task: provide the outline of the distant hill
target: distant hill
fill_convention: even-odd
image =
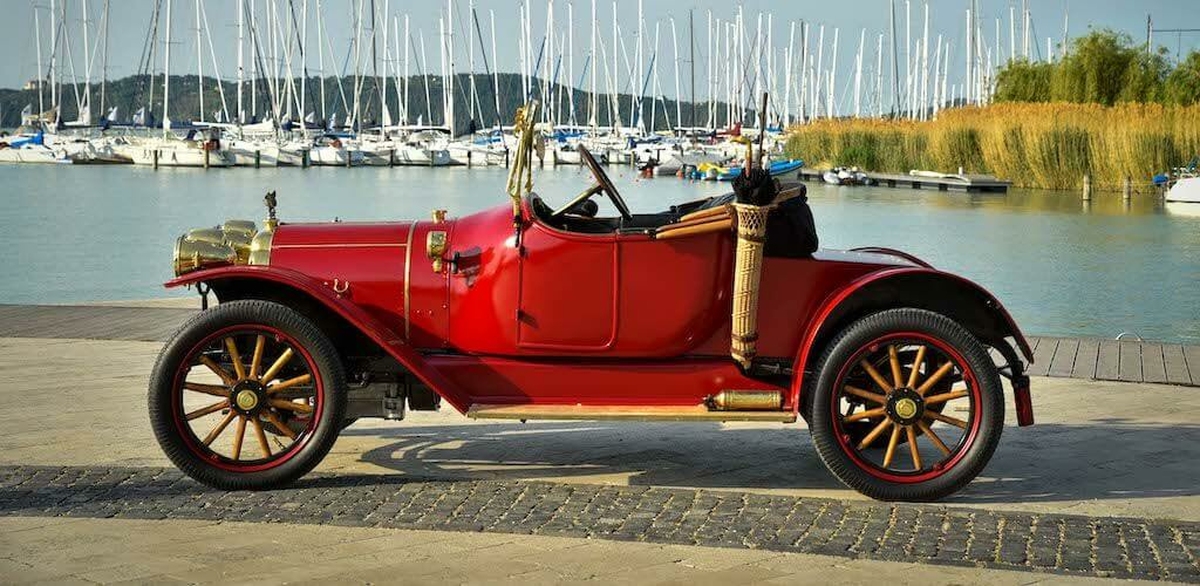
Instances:
[[[163,77],[140,75],[109,81],[105,93],[105,107],[118,106],[118,120],[128,120],[139,108],[149,105],[156,119],[161,118]],[[411,75],[408,87],[409,123],[416,123],[418,115],[426,123],[442,121],[443,77],[428,75],[428,94],[430,103],[426,103],[426,78]],[[170,115],[173,121],[198,120],[200,99],[198,76],[172,76],[171,80]],[[354,104],[354,77],[342,77],[340,89],[336,78],[328,77],[323,81],[327,112],[343,122]],[[38,91],[0,89],[0,128],[19,125],[21,110],[29,105],[38,110]],[[480,127],[492,127],[497,119],[493,77],[477,74],[475,78],[478,106],[475,122]],[[510,125],[515,108],[523,102],[520,75],[512,73],[503,73],[498,76],[500,100],[500,121]],[[458,74],[455,81],[454,111],[457,131],[466,132],[470,124],[470,75]],[[555,96],[562,112],[568,112],[568,96],[575,101],[576,123],[586,124],[589,99],[588,92],[554,85],[549,95]],[[378,78],[362,78],[359,95],[364,122],[380,120]],[[204,77],[204,103],[207,120],[214,120],[214,113],[221,109],[221,96],[214,78]],[[83,94],[83,83],[62,87],[63,120],[76,120],[76,92]],[[320,78],[312,77],[305,83],[306,109],[321,118]],[[657,130],[669,129],[662,100],[655,102],[657,117],[651,114],[651,101],[648,97],[643,104],[646,126],[653,119]],[[398,122],[398,98],[394,80],[389,77],[386,100],[394,122]],[[222,84],[230,116],[236,118],[236,84],[226,80]],[[598,125],[610,126],[609,94],[601,94]],[[267,79],[260,79],[257,84],[259,96],[259,119],[268,106]],[[92,85],[92,118],[100,117],[100,86]],[[696,105],[694,114],[697,126],[704,124],[708,115],[707,102]],[[621,118],[629,123],[630,95],[619,94]],[[693,125],[689,103],[682,104],[683,126]],[[675,100],[665,100],[671,124],[676,124]],[[283,88],[289,83],[300,93],[300,80],[278,80]],[[250,112],[250,85],[248,81],[245,86],[245,111]],[[49,87],[45,87],[44,100],[48,110],[50,101]],[[717,111],[723,118],[725,105],[718,103]],[[540,100],[541,84],[533,92]],[[303,117],[293,109],[293,118]],[[561,122],[570,122],[564,113]]]

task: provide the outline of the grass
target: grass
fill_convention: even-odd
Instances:
[[[1152,175],[1188,162],[1200,152],[1200,106],[1165,106],[1154,104],[1125,104],[1109,107],[1086,104],[1050,103],[1006,103],[979,108],[971,107],[943,111],[935,121],[921,122],[883,120],[824,120],[792,127],[786,149],[789,155],[814,162],[816,166],[855,165],[867,170],[906,173],[913,168],[948,172],[985,173],[1013,181],[1019,187],[1080,190],[1085,173],[1091,175],[1095,189],[1119,190],[1128,176],[1136,188],[1148,191]]]

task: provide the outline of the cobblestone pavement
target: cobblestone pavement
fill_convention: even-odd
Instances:
[[[279,583],[325,586],[329,584],[510,584],[522,586],[587,582],[606,585],[757,584],[787,586],[806,584],[878,583],[884,575],[889,586],[916,586],[978,584],[996,586],[1129,584],[1127,580],[968,567],[892,562],[811,554],[504,533],[417,530],[196,520],[151,520],[0,516],[0,581],[33,584],[145,583],[154,585],[220,583],[258,584]]]
[[[522,482],[411,480],[390,476],[337,475],[313,477],[290,489],[268,492],[221,492],[203,488],[172,469],[148,468],[15,466],[0,469],[0,515],[157,519],[186,519],[523,534],[806,553],[859,558],[1112,577],[1200,583],[1200,523],[985,511],[945,507],[886,504],[685,489]]]
[[[412,413],[404,422],[361,421],[345,431],[317,473],[291,490],[256,494],[211,492],[183,478],[169,466],[150,433],[145,404],[146,375],[159,349],[158,343],[90,340],[0,338],[0,404],[4,404],[0,445],[0,584],[11,581],[10,568],[50,580],[61,567],[81,568],[82,562],[140,564],[146,572],[167,567],[137,551],[139,535],[106,541],[104,553],[91,556],[81,528],[116,534],[135,516],[167,535],[190,523],[247,524],[267,533],[246,548],[278,548],[283,527],[298,544],[323,531],[386,535],[399,548],[415,532],[450,536],[454,547],[492,538],[517,551],[529,540],[566,540],[573,544],[599,544],[605,555],[657,564],[659,580],[692,580],[700,576],[744,582],[790,576],[819,581],[866,580],[879,575],[906,576],[900,583],[1093,581],[1099,576],[1200,582],[1196,563],[1200,500],[1200,393],[1181,387],[1038,378],[1033,382],[1037,426],[1007,429],[994,458],[980,478],[940,507],[875,504],[840,486],[823,468],[802,425],[585,422],[473,422],[452,411]],[[688,556],[711,560],[755,559],[757,565],[699,574],[670,561],[672,548],[693,548]],[[546,557],[531,571],[549,580],[575,578],[590,565],[573,557]],[[227,580],[226,568],[242,568],[242,553],[208,553],[196,580]],[[429,562],[423,572],[452,581],[485,579],[488,567],[465,578],[452,568],[462,560],[455,556]],[[347,572],[364,580],[398,575],[394,555],[376,560],[377,574]],[[27,523],[44,523],[42,542],[9,531]],[[229,536],[228,542],[204,545],[230,549],[247,537]],[[635,568],[616,561],[629,580],[639,581]],[[527,567],[515,562],[505,570],[517,575]],[[849,565],[858,571],[845,576],[832,570]],[[309,553],[293,545],[297,561]]]

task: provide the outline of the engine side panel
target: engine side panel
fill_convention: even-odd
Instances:
[[[285,224],[277,229],[271,249],[270,265],[307,275],[362,308],[388,327],[398,332],[404,329],[403,303],[405,291],[403,275],[408,246],[408,236],[414,225],[413,221],[402,223],[369,223]]]

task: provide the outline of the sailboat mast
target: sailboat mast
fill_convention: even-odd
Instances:
[[[575,103],[574,50],[573,1],[568,1],[567,18],[567,81],[566,88],[568,99],[568,122],[573,126],[577,124]]]
[[[469,59],[468,58],[469,72],[470,98],[469,110],[471,123],[473,124],[478,114],[477,109],[477,103],[478,99],[477,92],[476,76],[475,55],[475,35],[467,34],[468,39]],[[473,20],[475,17],[475,0],[470,0],[469,5],[469,11]]]
[[[90,124],[91,120],[91,114],[90,110],[91,102],[91,46],[89,41],[90,13],[87,0],[83,0],[81,5],[83,16],[82,24],[83,32],[83,44],[85,63],[85,81],[84,102],[85,108],[78,113],[77,119],[86,124]]]
[[[501,107],[499,85],[499,66],[496,62],[492,72],[493,80],[493,89],[496,115],[496,119],[495,123],[498,130],[502,128]],[[489,9],[490,23],[491,40],[493,60],[497,59],[495,16],[494,10]]]
[[[446,85],[448,93],[448,112],[447,119],[451,137],[456,136],[455,127],[454,89],[455,87],[455,72],[453,44],[453,14],[454,0],[447,0],[447,18],[446,22],[447,40],[447,50],[448,82]]]
[[[200,10],[200,4],[201,0],[195,0],[196,47],[199,108],[199,121],[204,122],[205,118],[204,95],[203,62],[202,57],[202,36]]]
[[[165,136],[170,127],[169,112],[170,53],[171,45],[171,22],[172,0],[166,0],[166,26],[164,56],[163,106],[162,127]]]
[[[675,94],[676,126],[682,126],[682,104],[679,74],[679,59],[677,34],[674,17],[670,17],[670,21],[672,38],[673,52],[674,76]],[[656,44],[656,52],[657,50],[657,42]]]
[[[244,0],[237,0],[237,82],[237,121],[239,125],[245,123],[244,114],[244,16]]]
[[[690,73],[689,77],[690,83],[689,122],[689,126],[695,128],[695,106],[696,102],[695,89],[695,49],[694,26],[694,9],[689,9],[689,37],[690,55],[689,59]]]
[[[37,67],[38,109],[39,122],[44,111],[44,94],[43,89],[44,81],[44,77],[42,65],[42,46],[40,38],[40,19],[37,7],[34,8],[35,36]]]
[[[57,108],[58,104],[57,93],[55,78],[57,75],[57,56],[58,40],[57,17],[56,5],[55,0],[51,0],[50,5],[50,27],[51,33],[50,56],[50,61],[48,75],[50,83],[50,87],[51,105],[52,109]]]
[[[854,117],[857,118],[861,117],[861,88],[862,74],[863,54],[865,46],[865,28],[860,31],[860,41],[856,57],[856,64],[854,84]]]
[[[597,26],[597,0],[591,0],[590,46],[589,57],[591,65],[590,80],[590,98],[588,120],[593,129],[598,125],[598,115],[597,90],[598,62],[596,48]]]

